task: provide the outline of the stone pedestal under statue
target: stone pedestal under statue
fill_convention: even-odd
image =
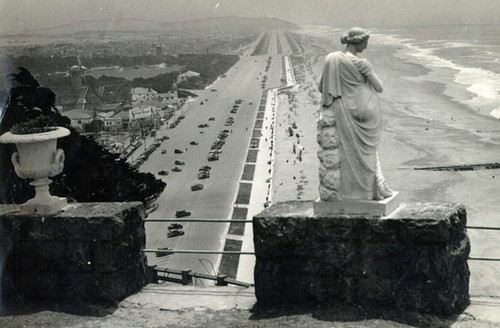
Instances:
[[[253,218],[253,224],[256,264],[254,273],[256,295],[259,306],[280,306],[292,303],[340,303],[370,307],[385,307],[397,310],[446,315],[462,312],[469,303],[469,272],[467,260],[471,247],[466,232],[466,211],[462,205],[432,203],[403,205],[387,216],[373,216],[365,214],[337,214],[319,215],[315,213],[312,201],[291,201],[273,205]]]

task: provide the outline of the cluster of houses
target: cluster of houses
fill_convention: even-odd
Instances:
[[[156,125],[166,116],[170,109],[176,109],[179,104],[178,92],[175,83],[169,92],[163,93],[159,93],[152,89],[139,87],[131,89],[132,97],[132,104],[105,103],[98,108],[81,108],[64,111],[63,115],[71,119],[71,126],[81,132],[114,132],[135,130]]]
[[[132,99],[132,104],[114,103],[105,103],[93,108],[86,108],[85,96],[77,101],[77,108],[69,110],[63,112],[64,115],[71,119],[71,125],[80,132],[109,132],[134,131],[151,128],[158,125],[172,110],[179,107],[179,102],[177,85],[175,82],[167,93],[159,93],[150,88],[140,87],[131,89]],[[177,83],[181,83],[190,79],[200,77],[199,73],[191,71],[187,71],[177,76]],[[86,91],[81,94],[86,94],[89,88],[84,86],[78,86]]]

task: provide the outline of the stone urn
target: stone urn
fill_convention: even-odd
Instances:
[[[30,183],[35,189],[35,197],[20,206],[20,212],[34,214],[53,214],[58,212],[67,205],[67,199],[53,196],[49,192],[50,177],[56,176],[63,171],[65,157],[63,149],[57,149],[57,139],[69,135],[70,131],[63,127],[55,127],[53,130],[46,132],[26,134],[15,134],[11,132],[4,133],[0,138],[0,143],[15,143],[18,151],[13,154],[11,159],[14,166],[16,174],[21,178],[26,179],[34,179]]]

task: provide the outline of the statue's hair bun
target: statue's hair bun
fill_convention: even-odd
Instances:
[[[341,44],[357,44],[361,43],[365,41],[369,38],[369,34],[363,29],[358,27],[353,27],[355,28],[352,28],[341,36],[340,40]]]

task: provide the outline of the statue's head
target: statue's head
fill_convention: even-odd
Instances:
[[[365,49],[369,38],[369,34],[363,28],[357,27],[353,27],[346,32],[342,35],[340,40],[341,44],[354,45],[358,47],[358,51],[361,51]]]

